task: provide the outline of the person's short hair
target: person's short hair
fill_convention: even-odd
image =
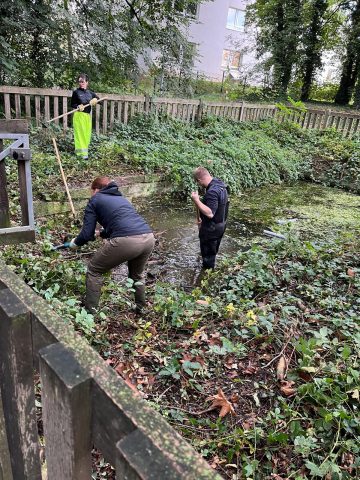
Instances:
[[[207,176],[210,176],[210,174],[208,170],[204,167],[197,167],[193,172],[193,176],[195,180],[199,180]]]
[[[89,79],[88,75],[84,73],[80,73],[77,78],[78,82],[81,79],[85,80],[87,83],[89,80]]]
[[[99,190],[107,186],[111,181],[111,180],[109,177],[105,176],[101,176],[94,179],[91,185],[91,189],[94,190],[99,189]]]

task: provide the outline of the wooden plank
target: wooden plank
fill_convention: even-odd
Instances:
[[[73,353],[62,344],[58,342],[39,351],[42,392],[43,419],[46,447],[47,479],[88,480],[91,476],[91,406],[90,397],[91,377],[79,364],[74,357]]]
[[[242,122],[244,118],[245,108],[245,102],[241,102],[239,114],[239,122]]]
[[[130,105],[130,118],[133,118],[135,114],[135,103],[133,100]]]
[[[13,475],[14,479],[37,479],[41,476],[34,389],[32,350],[31,311],[7,288],[0,291],[0,361],[1,371],[0,382],[4,412],[4,416]]]
[[[0,161],[0,183],[2,187],[0,190],[0,228],[8,228],[10,225],[10,217],[9,200],[7,188],[7,175],[6,170],[5,161]],[[3,141],[4,140],[0,139],[0,152],[4,151],[3,150]]]
[[[11,86],[0,86],[0,93],[12,94],[35,95],[41,95],[41,96],[45,95],[54,96],[67,97],[71,97],[73,91],[69,90],[51,89],[34,88]]]
[[[0,123],[0,133],[28,134],[29,132],[29,122],[24,119],[19,120],[21,119],[3,120],[1,118]]]
[[[15,116],[17,119],[21,118],[21,107],[20,96],[21,95],[17,94],[15,96]]]
[[[137,113],[144,113],[145,111],[145,103],[143,102],[137,102]]]
[[[191,118],[192,114],[193,105],[189,104],[187,104],[187,111],[186,120],[189,124],[191,122]]]
[[[53,102],[54,118],[58,116],[59,114],[59,98],[57,97],[53,97]],[[55,125],[56,124],[59,124],[59,119],[54,120]]]
[[[342,117],[338,115],[336,115],[335,128],[337,131],[340,130],[340,124]]]
[[[360,118],[356,119],[355,118],[353,129],[352,136],[356,135],[358,133],[360,121]]]
[[[151,97],[148,95],[145,96],[144,108],[144,112],[145,114],[149,114],[151,110]]]
[[[27,121],[30,121],[31,119],[31,99],[30,95],[25,95],[25,112]]]
[[[123,102],[119,101],[117,103],[117,119],[120,123],[122,120],[122,103]]]
[[[100,105],[98,104],[96,104],[95,109],[95,130],[98,135],[100,134]]]
[[[7,438],[4,414],[2,400],[0,393],[0,480],[13,480],[10,455]]]
[[[109,122],[110,130],[114,129],[113,128],[115,116],[115,101],[110,101],[110,124]]]
[[[172,480],[174,474],[178,480],[221,480],[221,478],[167,422],[143,400],[135,396],[114,370],[107,365],[85,339],[78,335],[67,321],[57,315],[44,299],[38,296],[16,275],[0,259],[0,280],[3,287],[11,288],[15,295],[21,295],[22,301],[31,310],[33,322],[36,326],[34,335],[44,340],[61,342],[72,350],[75,358],[81,367],[92,375],[92,422],[91,429],[93,442],[102,452],[106,460],[115,465],[117,457],[117,451],[116,444],[137,429],[142,438],[146,438],[149,446],[149,452],[160,451],[173,465],[170,475],[167,479]],[[45,332],[39,336],[39,327]],[[34,350],[33,357],[38,354]],[[34,480],[42,477],[34,476]],[[34,359],[30,356],[31,364]],[[137,462],[143,461],[139,458]],[[20,479],[25,477],[15,477]]]
[[[127,101],[125,101],[123,105],[124,111],[124,118],[123,116],[124,120],[123,121],[125,125],[128,123],[128,110],[129,106]]]
[[[29,227],[16,227],[0,229],[0,245],[4,245],[17,244],[24,243],[35,242],[35,231],[33,227],[27,226]]]
[[[19,191],[19,195],[21,211],[22,221],[22,225],[25,226],[29,225],[29,213],[28,204],[27,185],[26,176],[25,161],[22,160],[17,162],[18,164],[18,169]]]
[[[107,111],[108,101],[106,100],[105,99],[102,103],[102,133],[105,134],[107,133],[108,118]]]
[[[49,96],[45,96],[44,107],[45,116],[45,120],[49,120],[50,118],[50,105]]]
[[[63,114],[67,113],[68,109],[68,99],[65,97],[63,97]],[[68,126],[68,116],[64,116],[62,119],[63,125],[63,129],[66,130]]]
[[[311,116],[312,118],[312,113],[310,111],[306,112],[308,113],[307,119],[305,127],[306,129],[310,128],[310,125],[312,120]]]
[[[352,127],[354,122],[354,118],[349,118],[348,121],[346,136],[349,137],[353,136],[352,135]]]
[[[173,104],[170,103],[166,104],[166,114],[169,118],[171,116],[172,110],[172,105]]]
[[[5,113],[5,118],[7,119],[11,119],[11,112],[10,95],[8,94],[4,94]]]

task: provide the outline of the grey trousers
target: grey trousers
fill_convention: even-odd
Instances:
[[[155,239],[152,233],[133,236],[112,238],[105,241],[103,246],[97,251],[91,260],[88,265],[86,277],[86,288],[85,307],[89,310],[98,307],[103,281],[103,275],[115,267],[125,262],[128,262],[128,270],[129,276],[135,283],[134,287],[135,291],[135,301],[136,305],[140,310],[145,304],[145,285],[144,281],[145,277],[144,272],[147,261],[155,245]]]

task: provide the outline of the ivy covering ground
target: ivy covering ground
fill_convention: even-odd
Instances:
[[[132,285],[108,279],[103,290],[101,311],[94,317],[81,308],[80,303],[84,290],[86,263],[94,248],[92,244],[77,252],[53,252],[50,247],[59,237],[59,229],[77,230],[64,216],[38,222],[37,245],[8,246],[2,249],[2,258],[38,293],[43,297],[91,343],[137,394],[142,395],[227,479],[347,479],[360,477],[359,428],[360,267],[358,230],[325,241],[314,238],[304,243],[290,230],[286,241],[259,245],[226,260],[196,288],[189,292],[161,282],[161,277],[149,283],[149,307],[145,316],[135,317],[131,310]],[[123,171],[158,171],[172,179],[177,190],[185,194],[191,186],[191,169],[208,161],[213,173],[228,181],[235,193],[244,187],[294,180],[307,176],[334,183],[348,180],[355,191],[358,185],[359,144],[355,141],[343,140],[334,132],[303,132],[293,125],[279,126],[270,121],[243,125],[209,119],[201,127],[169,121],[164,124],[140,117],[128,126],[118,126],[115,135],[107,139],[95,138],[92,146],[94,161],[83,171],[69,153],[64,155],[64,165],[73,183],[83,183],[96,174]],[[36,138],[39,151],[34,154],[33,171],[35,175],[34,189],[37,195],[44,191],[44,180],[50,187],[58,182],[58,170],[43,131]],[[103,466],[98,478],[114,478],[110,467]],[[62,153],[70,148],[70,139],[58,137]],[[352,175],[342,167],[355,164]],[[157,243],[156,254],[161,254],[161,243]]]
[[[45,180],[48,187],[59,187],[59,169],[54,155],[51,137],[55,134],[70,185],[83,184],[98,174],[121,175],[134,172],[160,173],[172,183],[175,191],[187,194],[193,187],[192,170],[199,165],[208,166],[212,173],[226,181],[234,194],[244,189],[279,182],[292,182],[305,177],[333,186],[339,186],[355,191],[360,191],[360,139],[345,139],[337,132],[330,129],[322,131],[303,130],[297,125],[290,122],[279,124],[272,120],[242,123],[211,117],[205,118],[201,124],[188,124],[172,119],[147,116],[136,116],[128,125],[117,124],[112,134],[108,136],[93,135],[91,146],[91,162],[82,163],[73,156],[72,130],[63,135],[62,130],[38,129],[32,134],[34,186],[34,195],[43,194]]]
[[[25,246],[23,260],[18,260],[19,247],[9,247],[4,255],[8,262],[36,291],[50,302],[61,316],[70,320],[89,340],[134,390],[139,392],[227,478],[280,479],[326,478],[339,479],[356,478],[359,473],[359,418],[360,276],[359,239],[348,236],[330,244],[312,242],[302,243],[291,235],[286,242],[254,247],[223,263],[219,270],[204,280],[201,286],[188,293],[165,284],[155,283],[150,287],[150,308],[145,316],[136,319],[131,312],[131,284],[123,285],[109,281],[103,293],[102,309],[95,318],[80,308],[79,299],[83,291],[85,267],[84,259],[73,253],[50,253],[45,239],[31,255]]]

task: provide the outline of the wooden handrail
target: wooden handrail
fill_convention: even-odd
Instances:
[[[0,363],[3,373],[0,377],[0,426],[5,426],[6,439],[0,452],[0,461],[7,469],[6,479],[41,478],[34,390],[34,365],[41,376],[45,449],[48,478],[54,480],[88,480],[91,476],[91,449],[93,445],[101,451],[107,461],[115,467],[119,478],[143,479],[202,480],[221,480],[221,478],[189,444],[167,423],[165,419],[132,391],[117,374],[82,337],[41,298],[36,294],[0,260]]]

